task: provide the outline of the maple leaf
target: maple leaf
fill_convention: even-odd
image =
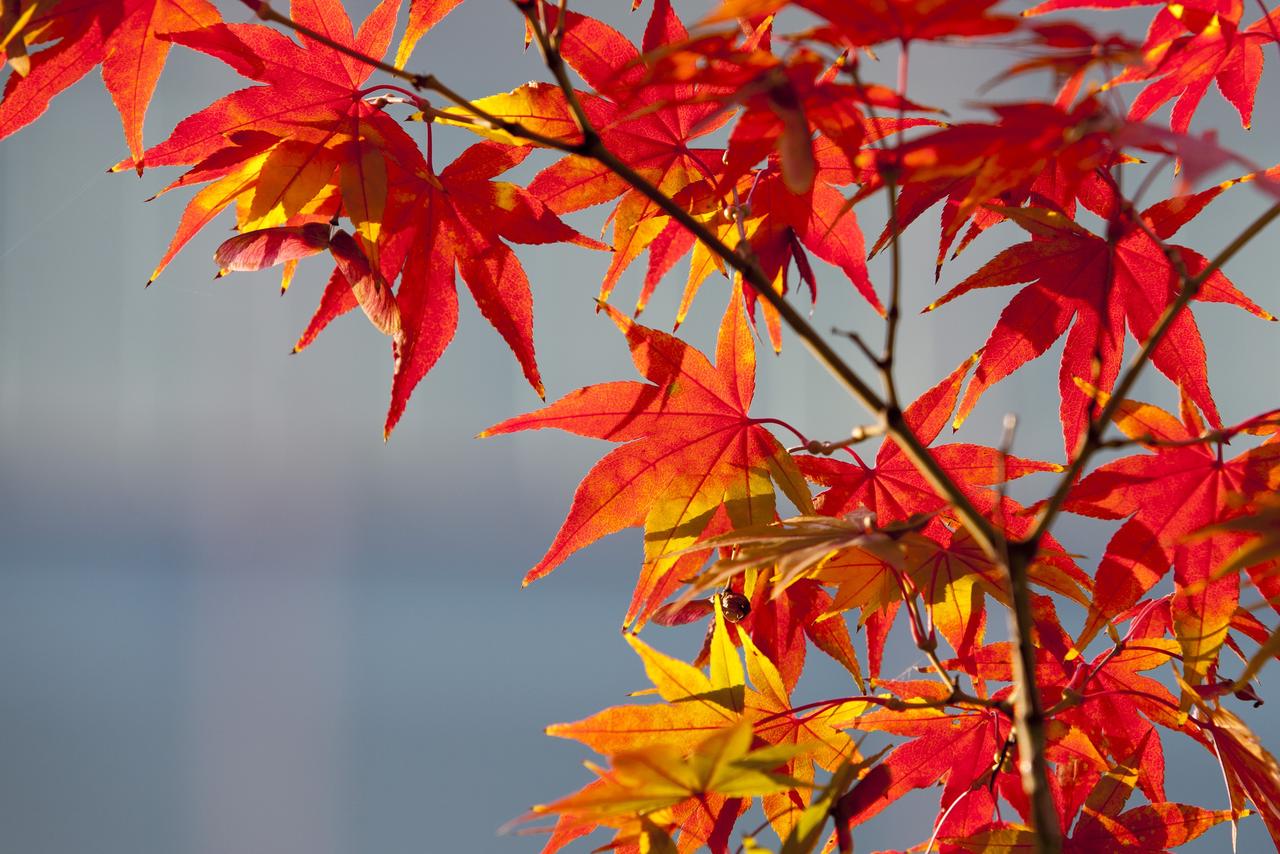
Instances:
[[[335,148],[350,139],[359,110],[366,92],[362,87],[375,69],[365,63],[301,34],[298,43],[265,25],[231,23],[171,35],[171,40],[221,60],[243,76],[264,84],[235,91],[180,122],[168,139],[143,154],[148,166],[197,164],[227,146],[227,140],[248,132],[264,132],[296,143],[300,151],[290,159],[298,165],[307,163],[306,153],[315,156],[320,149]],[[292,19],[362,54],[379,57],[385,54],[394,29],[401,0],[382,0],[355,34],[350,21],[338,0],[293,0],[289,9]],[[136,165],[125,160],[116,169]]]
[[[1130,82],[1149,81],[1143,91],[1136,96],[1129,110],[1130,119],[1139,121],[1148,117],[1170,100],[1177,99],[1171,112],[1170,127],[1178,133],[1187,133],[1192,117],[1213,83],[1239,113],[1243,127],[1250,128],[1256,91],[1264,65],[1264,45],[1276,41],[1280,19],[1273,10],[1248,27],[1240,27],[1244,6],[1243,0],[1226,0],[1222,2],[1177,4],[1170,3],[1156,13],[1142,46],[1143,62],[1131,65],[1108,83],[1108,87]],[[1104,6],[1112,8],[1155,4],[1155,0],[1130,0],[1104,3],[1052,0],[1026,12],[1030,15],[1081,6]]]
[[[103,80],[120,115],[126,142],[139,175],[143,170],[143,119],[168,55],[171,34],[219,25],[222,18],[208,0],[101,0],[46,2],[31,0],[11,3],[6,0],[3,20],[8,31],[12,11],[14,24],[23,10],[32,13],[22,30],[14,36],[3,32],[8,42],[5,49],[15,70],[6,83],[0,107],[0,140],[43,115],[51,100],[101,63]],[[29,56],[27,46],[52,41],[57,43]]]
[[[482,437],[550,426],[585,436],[625,443],[601,459],[578,486],[567,519],[545,555],[525,576],[525,585],[546,575],[572,553],[609,533],[641,524],[645,527],[645,558],[669,570],[677,552],[693,544],[722,504],[736,528],[775,518],[774,482],[798,508],[809,507],[809,493],[789,454],[760,422],[746,415],[754,393],[754,345],[736,292],[721,323],[714,366],[699,352],[673,336],[636,324],[609,306],[604,308],[626,337],[635,367],[651,383],[617,382],[585,387],[538,411],[510,419],[483,432]]]
[[[753,738],[751,725],[744,721],[712,733],[687,753],[673,746],[662,744],[619,752],[611,755],[611,767],[607,769],[588,763],[588,767],[601,776],[599,782],[555,802],[533,806],[533,814],[568,814],[579,822],[607,823],[611,818],[640,816],[691,801],[709,804],[712,795],[724,799],[748,798],[794,788],[798,782],[773,769],[783,764],[801,750],[787,746],[773,746],[750,750]]]
[[[1209,190],[1156,203],[1141,213],[1142,223],[1117,215],[1106,238],[1091,233],[1055,210],[1036,208],[1002,211],[1034,237],[1003,251],[924,310],[931,311],[972,290],[1030,282],[1007,305],[986,342],[974,376],[960,405],[954,426],[959,427],[985,390],[1041,354],[1067,332],[1059,377],[1064,445],[1069,456],[1074,454],[1090,420],[1091,402],[1074,386],[1077,377],[1109,392],[1121,368],[1126,325],[1139,342],[1145,342],[1155,322],[1181,289],[1180,275],[1152,234],[1165,241],[1224,190],[1240,181],[1229,181]],[[1181,311],[1150,359],[1157,369],[1187,390],[1215,427],[1222,424],[1208,386],[1204,345],[1191,312]],[[1266,320],[1276,319],[1239,292],[1221,271],[1216,270],[1203,283],[1194,300],[1234,304]],[[1209,264],[1204,257],[1186,247],[1170,245],[1165,248],[1177,254],[1188,275],[1197,277]]]
[[[483,315],[508,343],[533,388],[542,396],[543,387],[534,356],[532,337],[532,300],[526,275],[515,254],[502,239],[524,244],[568,242],[591,248],[605,248],[567,226],[531,193],[510,183],[490,180],[523,160],[530,150],[487,141],[471,146],[436,176],[419,156],[410,172],[397,181],[387,218],[387,232],[403,243],[406,258],[398,298],[404,318],[405,336],[397,345],[395,376],[385,432],[393,430],[414,387],[435,363],[452,336],[457,317],[454,277],[455,264]]]
[[[627,750],[663,748],[673,754],[693,752],[701,740],[728,727],[743,727],[757,739],[780,751],[779,767],[793,785],[765,795],[764,806],[780,835],[785,835],[808,800],[808,791],[814,780],[814,765],[833,771],[857,756],[851,740],[834,725],[834,719],[860,712],[866,704],[855,703],[837,704],[804,717],[791,712],[790,694],[773,662],[754,643],[740,625],[733,636],[717,600],[708,656],[709,673],[659,652],[631,634],[626,639],[641,658],[647,674],[664,703],[613,707],[576,723],[559,724],[548,728],[548,734],[574,739],[605,755]],[[733,645],[741,644],[746,659],[746,670]],[[708,812],[704,816],[713,825],[715,816]],[[694,838],[706,842],[706,835],[694,834]],[[683,826],[681,844],[688,829]],[[746,688],[747,675],[753,688]]]
[[[534,390],[543,394],[532,342],[532,302],[524,270],[504,240],[526,243],[567,242],[603,248],[562,223],[540,200],[511,183],[490,180],[523,160],[530,149],[487,142],[471,147],[437,176],[409,135],[375,103],[364,100],[371,67],[304,35],[300,45],[267,27],[231,24],[174,36],[175,40],[221,59],[244,75],[267,84],[237,91],[181,122],[169,139],[146,152],[148,164],[196,163],[173,187],[208,182],[190,202],[171,245],[151,276],[153,280],[183,246],[225,208],[235,203],[240,236],[220,247],[219,264],[224,269],[255,269],[284,260],[286,284],[297,260],[317,247],[319,224],[345,214],[355,232],[334,256],[338,266],[294,351],[303,350],[330,321],[359,305],[378,329],[392,338],[395,372],[384,437],[394,429],[413,390],[448,346],[457,324],[456,268],[469,286],[482,313],[509,344]],[[294,0],[292,18],[359,52],[381,57],[389,45],[400,0],[383,0],[355,34],[336,0]],[[395,297],[391,287],[398,276],[402,281]]]
[[[782,764],[797,751],[766,748],[751,752],[752,727],[744,722],[718,730],[702,741],[688,754],[665,745],[656,745],[646,750],[635,749],[612,754],[612,772],[604,775],[607,785],[586,795],[572,796],[550,804],[534,807],[535,812],[571,812],[583,816],[602,817],[622,812],[647,811],[671,806],[688,798],[712,794],[745,797],[766,794],[796,785],[796,781],[766,769]]]
[[[244,231],[325,221],[342,212],[352,219],[361,248],[378,267],[380,228],[387,192],[387,161],[397,159],[409,162],[419,156],[416,145],[382,109],[363,100],[362,85],[373,69],[332,48],[302,36],[302,46],[268,27],[250,24],[219,24],[196,31],[172,35],[172,40],[219,58],[243,75],[268,84],[237,90],[180,122],[169,138],[146,151],[141,162],[151,166],[196,164],[187,174],[164,190],[209,181],[190,201],[170,246],[152,274],[153,281],[175,255],[202,228],[230,204],[236,204],[238,229]],[[355,35],[337,0],[296,0],[290,10],[294,19],[364,53],[379,57],[386,51],[395,23],[400,0],[382,0]],[[137,165],[132,159],[112,167],[117,170]]]
[[[520,186],[492,179],[521,162],[530,151],[484,140],[466,149],[437,175],[413,148],[396,160],[388,160],[390,194],[379,206],[386,213],[377,224],[376,241],[366,244],[382,251],[373,279],[401,279],[395,299],[397,321],[393,330],[374,320],[379,329],[392,336],[396,365],[384,435],[391,434],[414,388],[438,360],[452,339],[458,319],[455,271],[461,274],[483,315],[510,346],[531,385],[541,395],[543,390],[532,343],[532,299],[524,270],[505,240],[520,243],[568,242],[599,249],[602,245],[575,232]],[[302,350],[332,320],[358,305],[369,310],[358,286],[361,280],[344,269],[331,281],[312,320],[294,351]],[[228,241],[223,248],[240,241],[257,252],[260,235],[293,234],[293,228],[252,232]],[[282,260],[289,243],[272,250],[272,260]]]
[[[1125,400],[1117,411],[1116,424],[1125,434],[1148,445],[1154,453],[1127,456],[1101,466],[1073,488],[1064,507],[1071,512],[1101,518],[1126,520],[1109,542],[1096,574],[1095,596],[1079,643],[1086,644],[1112,617],[1130,607],[1174,566],[1173,623],[1183,653],[1184,679],[1193,686],[1203,681],[1224,640],[1238,601],[1239,588],[1237,575],[1215,576],[1215,571],[1244,542],[1241,534],[1225,534],[1187,543],[1187,535],[1244,512],[1231,496],[1242,495],[1248,500],[1269,489],[1269,481],[1280,462],[1280,445],[1265,444],[1224,461],[1222,457],[1223,440],[1201,441],[1206,429],[1192,402],[1184,395],[1180,419],[1153,405]]]

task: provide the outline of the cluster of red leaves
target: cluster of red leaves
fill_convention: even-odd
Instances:
[[[644,556],[626,626],[708,621],[706,643],[692,666],[627,635],[662,702],[625,705],[550,730],[610,757],[592,784],[533,812],[558,816],[546,851],[607,826],[619,851],[728,851],[735,824],[757,796],[786,853],[815,850],[836,823],[828,845],[850,850],[850,831],[911,790],[943,784],[928,843],[938,851],[1029,850],[1029,814],[1010,717],[1014,678],[1009,643],[986,643],[986,598],[1010,605],[1010,580],[893,438],[870,456],[792,455],[770,430],[783,422],[749,415],[755,388],[754,322],[761,313],[775,349],[784,343],[779,315],[736,275],[712,359],[678,337],[639,324],[606,303],[627,267],[648,252],[636,313],[683,256],[692,253],[677,327],[702,285],[727,263],[661,204],[592,155],[576,113],[584,114],[600,144],[786,295],[793,269],[817,301],[816,258],[835,268],[882,315],[854,205],[876,194],[891,194],[894,214],[870,249],[880,253],[925,212],[942,205],[937,268],[1001,222],[1027,234],[931,303],[931,311],[975,289],[1021,285],[978,352],[902,412],[901,419],[969,503],[1011,540],[1031,533],[1036,512],[1005,495],[1007,481],[1065,468],[971,443],[936,443],[948,422],[958,427],[988,389],[1066,337],[1058,380],[1067,463],[1108,427],[1096,421],[1121,373],[1126,333],[1145,345],[1190,277],[1199,282],[1193,301],[1227,303],[1273,321],[1200,253],[1168,241],[1230,187],[1248,181],[1280,196],[1258,173],[1135,209],[1116,178],[1145,152],[1178,158],[1189,182],[1224,150],[1186,133],[1211,83],[1250,125],[1267,45],[1280,43],[1280,14],[1263,8],[1253,21],[1240,0],[1050,0],[1017,17],[988,0],[724,0],[691,36],[668,0],[654,0],[639,46],[600,20],[543,0],[515,4],[548,33],[585,90],[535,82],[441,112],[409,89],[368,81],[392,43],[401,0],[382,0],[356,31],[337,0],[291,0],[296,38],[261,24],[225,23],[205,0],[2,0],[0,50],[12,69],[0,107],[0,139],[38,118],[53,97],[98,65],[121,116],[129,156],[113,168],[189,167],[160,192],[198,186],[153,280],[185,244],[228,207],[239,233],[216,250],[219,273],[282,266],[286,290],[303,258],[327,253],[334,265],[299,351],[337,317],[358,307],[392,344],[394,367],[387,435],[455,333],[459,275],[540,396],[529,283],[510,243],[569,243],[613,253],[598,295],[644,379],[588,386],[481,435],[553,427],[618,444],[581,481],[561,530],[524,582],[541,579],[581,548],[624,527],[644,527]],[[1179,389],[1180,414],[1126,399],[1113,407],[1115,425],[1138,451],[1110,461],[1071,485],[1065,511],[1121,523],[1092,574],[1049,535],[1028,570],[1035,595],[1036,680],[1047,706],[1049,784],[1069,851],[1163,851],[1254,808],[1280,843],[1280,767],[1223,698],[1257,699],[1249,682],[1280,641],[1240,600],[1250,586],[1280,609],[1280,560],[1274,492],[1280,484],[1280,435],[1274,410],[1226,428],[1210,391],[1204,343],[1190,309],[1178,313],[1149,359]],[[876,47],[958,39],[1020,46],[1028,53],[1007,74],[1051,70],[1063,85],[1054,100],[991,106],[991,118],[947,123],[897,89],[864,81],[861,59]],[[252,82],[183,120],[163,143],[142,145],[142,119],[172,44],[215,57]],[[1202,744],[1223,767],[1232,809],[1216,811],[1166,800],[1163,739],[1174,733]],[[1141,43],[1034,16],[1078,7],[1160,5]],[[863,694],[800,705],[792,700],[811,644],[847,668]],[[901,616],[943,681],[880,679],[887,636]],[[395,66],[404,68],[419,40],[462,0],[411,0]],[[567,149],[523,187],[497,179],[535,151],[519,127]],[[430,136],[440,124],[486,136],[437,171]],[[558,217],[608,203],[608,244],[581,235]],[[850,729],[902,739],[872,758],[860,754]],[[402,104],[425,122],[425,151],[391,112]],[[1085,611],[1083,629],[1073,638],[1056,614],[1059,599]],[[808,30],[777,34],[775,14],[802,8]],[[1113,112],[1110,90],[1139,85],[1125,116]],[[1268,437],[1227,460],[1223,446],[1250,433]],[[1248,661],[1242,675],[1220,673],[1224,648]],[[866,671],[848,629],[850,617],[866,634]],[[1169,132],[1143,123],[1173,100]],[[778,491],[803,516],[780,522]],[[705,553],[718,547],[722,560],[704,574]],[[1172,569],[1172,594],[1152,593]],[[938,634],[955,655],[937,659]],[[1124,808],[1136,789],[1147,803]]]

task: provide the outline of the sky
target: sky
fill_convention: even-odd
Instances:
[[[522,591],[518,581],[553,538],[578,480],[609,446],[547,431],[476,441],[479,430],[539,404],[505,346],[464,297],[458,339],[418,389],[390,442],[380,437],[392,370],[387,344],[358,314],[341,319],[300,356],[288,352],[314,307],[328,271],[321,259],[305,265],[283,299],[273,272],[213,279],[212,251],[232,226],[225,216],[194,241],[150,288],[143,287],[189,196],[180,191],[143,203],[177,173],[105,174],[124,153],[118,119],[96,73],[57,99],[41,121],[0,143],[0,665],[0,825],[12,850],[40,854],[320,854],[537,851],[537,839],[494,835],[511,817],[584,784],[586,750],[542,735],[546,724],[582,718],[646,686],[641,667],[618,633],[641,553],[637,531],[615,535],[569,560],[550,577]],[[592,303],[608,257],[571,246],[520,248],[535,294],[537,352],[550,399],[590,382],[635,378],[622,338]],[[534,54],[520,52],[521,22],[508,6],[479,1],[466,4],[423,41],[412,63],[476,97],[545,77]],[[1196,311],[1208,342],[1213,388],[1228,423],[1276,405],[1277,328],[1233,309],[1209,305]],[[762,352],[755,414],[783,417],[813,435],[836,438],[865,418],[792,340],[777,358]],[[980,294],[902,324],[904,396],[921,393],[978,348],[1011,292]],[[1062,456],[1052,397],[1059,348],[987,393],[959,439],[995,444],[1005,412],[1018,412],[1017,454],[1056,460]],[[1009,101],[1046,92],[1042,79],[977,94],[1000,65],[987,51],[925,48],[913,56],[912,97],[929,104],[967,97]],[[174,50],[146,121],[147,140],[158,141],[182,118],[240,83],[212,59]],[[1214,92],[1199,122],[1266,165],[1275,161],[1280,116],[1261,107],[1249,139]],[[1170,797],[1226,805],[1219,772],[1201,749],[1170,751]],[[1244,187],[1179,236],[1207,254],[1226,243],[1262,202]],[[1277,311],[1273,232],[1247,248],[1227,271],[1262,306]],[[878,330],[847,282],[822,268],[817,326]],[[904,247],[908,306],[932,301],[933,214],[909,231]],[[857,838],[861,851],[901,842],[937,794],[921,792]],[[728,289],[718,280],[706,286],[682,332],[702,348],[710,345]],[[1111,528],[1068,516],[1058,531],[1092,569]],[[680,291],[678,272],[660,287],[641,321],[669,329]],[[943,272],[942,287],[956,282],[1015,232],[983,239]],[[850,680],[833,666],[818,666],[801,686],[810,699],[848,692]],[[652,627],[644,637],[667,651],[693,656],[700,632]],[[613,0],[585,5],[637,37],[644,21]],[[1264,673],[1264,709],[1241,714],[1261,733],[1280,731]],[[472,142],[462,130],[437,131],[437,158]],[[1169,383],[1148,375],[1138,396],[1170,406]],[[885,215],[881,198],[857,208],[866,231],[878,230]],[[639,288],[639,265],[624,277],[614,301],[626,308]],[[1266,844],[1259,822],[1241,825],[1241,851]],[[890,676],[919,662],[901,649],[885,665]],[[1220,828],[1194,851],[1226,850],[1228,831]],[[1257,103],[1276,104],[1277,84],[1270,69]],[[538,155],[513,175],[522,181],[550,160]],[[586,231],[599,229],[600,210],[571,220]],[[247,18],[237,3],[221,5],[230,20]],[[883,293],[885,266],[871,266]]]

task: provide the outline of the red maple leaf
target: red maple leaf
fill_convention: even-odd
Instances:
[[[1213,15],[1195,14],[1196,10],[1174,5],[1167,6],[1159,12],[1152,23],[1143,46],[1148,62],[1146,67],[1132,67],[1115,79],[1113,83],[1152,80],[1132,103],[1129,115],[1132,120],[1144,120],[1172,98],[1178,98],[1171,113],[1170,126],[1176,132],[1187,133],[1193,115],[1210,86],[1216,82],[1219,91],[1236,109],[1246,130],[1251,126],[1254,102],[1264,63],[1264,45],[1276,41],[1280,18],[1274,11],[1242,30],[1239,23],[1244,8],[1242,0],[1224,0]]]
[[[1074,454],[1090,418],[1091,401],[1075,387],[1077,377],[1109,392],[1121,368],[1126,327],[1143,343],[1160,315],[1174,299],[1182,284],[1177,271],[1152,234],[1165,241],[1234,181],[1194,195],[1178,196],[1151,206],[1140,214],[1145,226],[1119,213],[1113,214],[1107,237],[1093,234],[1055,210],[1034,208],[1001,211],[1034,237],[1005,250],[925,309],[930,311],[972,290],[1029,282],[1005,308],[983,348],[981,359],[959,408],[955,425],[962,423],[985,390],[1042,354],[1069,329],[1059,375],[1064,442],[1068,455]],[[1204,345],[1193,315],[1182,311],[1151,358],[1157,369],[1185,388],[1216,428],[1221,422],[1208,385]],[[1219,270],[1205,280],[1195,300],[1234,304],[1270,321],[1275,319],[1239,292]],[[1168,247],[1179,255],[1188,275],[1196,276],[1208,265],[1204,256],[1177,245]]]
[[[437,175],[414,149],[390,164],[389,193],[377,234],[381,256],[378,268],[387,281],[401,276],[396,298],[400,322],[394,336],[396,366],[384,435],[391,434],[415,386],[435,364],[453,338],[458,318],[455,271],[460,272],[484,318],[503,336],[538,395],[544,393],[532,342],[532,298],[524,269],[505,240],[523,244],[566,242],[597,248],[604,247],[572,230],[524,188],[492,179],[521,162],[531,151],[485,140],[469,147]],[[296,350],[307,345],[329,321],[360,303],[347,281],[332,278],[316,314]]]
[[[361,88],[373,68],[334,49],[302,36],[301,46],[271,28],[250,24],[220,24],[197,31],[175,34],[173,40],[219,58],[245,76],[268,84],[238,90],[180,122],[168,139],[145,152],[142,160],[149,166],[196,164],[188,173],[165,189],[211,181],[189,203],[172,243],[150,278],[154,279],[184,244],[226,207],[236,202],[238,227],[243,231],[326,220],[343,212],[352,219],[362,249],[377,266],[380,223],[385,208],[387,160],[418,158],[417,146],[391,117],[363,98],[370,90]],[[364,53],[379,57],[385,52],[394,29],[400,0],[382,0],[356,34],[337,0],[296,0],[291,9],[294,19]],[[137,165],[128,159],[115,166],[117,170]]]
[[[609,533],[644,524],[646,561],[659,561],[665,573],[677,558],[670,556],[696,542],[722,504],[735,528],[766,523],[775,518],[774,483],[800,508],[809,506],[809,493],[789,454],[760,422],[747,414],[754,392],[754,347],[738,297],[734,296],[720,328],[714,367],[702,354],[677,338],[634,323],[607,305],[606,311],[626,336],[636,368],[651,383],[617,382],[585,387],[538,411],[512,418],[481,433],[485,436],[549,427],[624,444],[604,457],[579,484],[567,519],[543,558],[525,575],[525,585],[549,573],[570,554]]]
[[[170,49],[169,34],[215,26],[222,20],[213,5],[205,0],[66,0],[39,6],[31,0],[13,6],[38,6],[31,19],[6,49],[15,71],[6,83],[0,108],[0,140],[32,122],[46,110],[51,100],[101,63],[103,80],[121,117],[126,141],[139,175],[143,169],[143,119]],[[26,44],[58,42],[26,59]],[[4,21],[8,30],[10,3],[6,1]]]
[[[1244,542],[1244,535],[1228,532],[1190,542],[1184,540],[1191,533],[1242,513],[1250,500],[1269,491],[1269,479],[1280,464],[1280,445],[1265,444],[1225,461],[1222,454],[1226,440],[1200,441],[1206,429],[1191,401],[1183,397],[1181,419],[1149,404],[1126,400],[1117,411],[1116,424],[1130,437],[1147,443],[1153,453],[1128,456],[1099,467],[1073,488],[1064,507],[1072,512],[1100,518],[1126,520],[1111,539],[1097,571],[1095,597],[1079,643],[1087,643],[1113,616],[1131,607],[1173,567],[1175,588],[1172,611],[1175,632],[1182,648],[1184,679],[1193,686],[1203,681],[1216,658],[1239,600],[1239,576],[1215,577],[1215,570]]]
[[[1154,17],[1142,46],[1143,62],[1129,66],[1107,85],[1135,82],[1148,82],[1132,103],[1128,117],[1137,121],[1146,119],[1170,100],[1177,99],[1171,113],[1170,126],[1176,132],[1187,133],[1194,113],[1214,82],[1224,97],[1235,107],[1246,130],[1251,124],[1253,106],[1264,63],[1264,46],[1279,39],[1280,19],[1274,10],[1248,26],[1241,28],[1244,0],[1201,0],[1189,3],[1168,3]],[[1115,8],[1155,4],[1156,0],[1051,0],[1028,11],[1028,15],[1084,6]]]
[[[195,164],[224,148],[235,135],[257,131],[319,147],[330,147],[345,134],[366,92],[362,87],[374,70],[372,66],[300,34],[300,45],[272,28],[257,24],[223,24],[172,36],[172,40],[222,60],[243,76],[265,84],[235,91],[180,122],[168,139],[143,154],[147,166]],[[382,0],[356,33],[338,0],[292,0],[290,11],[292,19],[364,54],[378,58],[385,54],[394,30],[400,0]],[[134,164],[125,160],[117,169]]]

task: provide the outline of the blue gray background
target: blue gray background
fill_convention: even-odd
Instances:
[[[538,404],[503,344],[465,299],[458,339],[418,391],[390,444],[379,438],[392,369],[387,344],[357,315],[340,320],[304,355],[287,354],[321,293],[325,263],[304,264],[289,295],[280,299],[274,272],[212,281],[211,252],[232,224],[228,215],[196,239],[148,291],[141,286],[169,240],[187,194],[141,203],[176,173],[105,175],[123,151],[118,121],[96,73],[59,98],[39,123],[0,144],[0,850],[39,854],[360,854],[532,851],[537,840],[495,836],[496,828],[534,803],[568,792],[586,780],[580,747],[541,735],[546,723],[581,718],[646,686],[642,671],[617,632],[640,554],[636,532],[620,534],[573,558],[549,578],[522,592],[517,582],[555,534],[575,484],[607,446],[550,432],[474,441],[481,428]],[[572,247],[521,250],[536,296],[538,354],[551,398],[589,382],[634,377],[621,337],[592,307],[607,257]],[[476,97],[544,77],[535,56],[520,53],[521,24],[506,3],[467,3],[423,42],[414,61]],[[1277,329],[1231,308],[1200,307],[1220,409],[1229,422],[1276,405]],[[980,346],[1009,291],[979,294],[903,326],[902,386],[914,397]],[[838,437],[863,416],[793,343],[778,359],[762,353],[756,413],[784,417],[814,435]],[[960,438],[994,444],[1005,411],[1022,416],[1017,452],[1059,460],[1055,351],[988,393]],[[215,60],[175,50],[147,119],[148,140],[160,141],[178,120],[240,83]],[[1007,58],[971,48],[921,48],[913,54],[912,97],[929,104],[973,97]],[[1170,797],[1225,805],[1220,774],[1200,748],[1170,751]],[[919,792],[858,836],[860,851],[919,838],[937,796]],[[1239,189],[1181,236],[1208,253],[1225,244],[1261,201]],[[1279,309],[1272,232],[1229,266],[1236,283],[1268,309]],[[909,308],[929,303],[936,230],[930,213],[906,240]],[[851,288],[826,270],[817,323],[879,332]],[[1275,69],[1269,70],[1246,151],[1268,165],[1278,160]],[[683,331],[708,347],[728,289],[710,281]],[[1067,518],[1059,531],[1091,567],[1111,529]],[[836,668],[819,666],[799,690],[801,700],[849,692]],[[945,269],[946,286],[1017,233],[1006,227]],[[1198,127],[1220,126],[1229,144],[1242,139],[1233,115],[1212,92]],[[654,297],[645,322],[668,327],[682,282],[681,272]],[[669,651],[692,655],[699,632],[650,628],[645,637]],[[644,24],[614,1],[584,5],[637,37]],[[1262,734],[1273,732],[1280,699],[1264,683],[1265,709],[1245,715]],[[1033,79],[993,90],[993,101],[1043,94],[1048,83]],[[1256,819],[1242,824],[1241,851],[1268,845]],[[881,227],[884,203],[874,198],[858,210],[868,232]],[[463,131],[439,131],[437,157],[471,142]],[[1172,404],[1167,382],[1148,379],[1143,397]],[[638,287],[638,269],[627,275],[614,300],[625,307]],[[898,638],[889,673],[917,664]],[[1215,830],[1198,850],[1228,850],[1227,829]],[[575,220],[585,230],[598,229],[598,210]],[[893,76],[892,51],[882,56],[883,79]],[[245,20],[243,8],[227,3],[228,18]]]

